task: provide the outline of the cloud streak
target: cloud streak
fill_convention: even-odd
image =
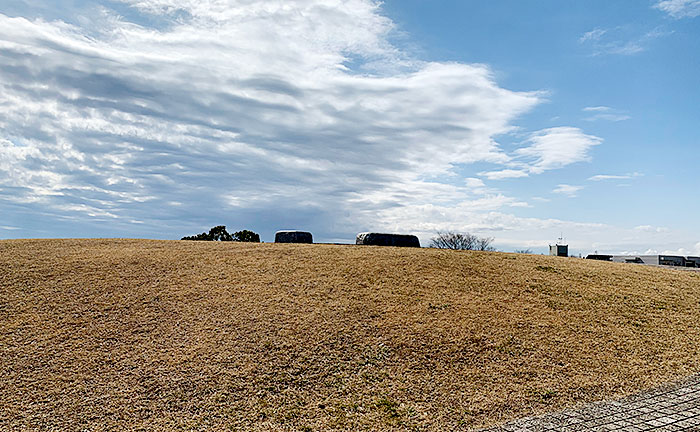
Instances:
[[[625,180],[633,178],[642,176],[643,174],[635,172],[636,173],[621,175],[615,175],[601,174],[593,176],[587,179],[590,181],[596,181],[619,180]]]
[[[591,41],[597,41],[601,39],[608,31],[603,29],[597,28],[585,33],[579,38],[579,42],[581,43],[585,43]]]
[[[675,18],[692,18],[700,16],[700,0],[664,0],[656,3],[654,7],[665,12]]]
[[[582,186],[563,184],[559,184],[553,191],[553,193],[561,194],[566,196],[572,198],[576,197],[579,191],[585,188]]]
[[[594,113],[589,117],[585,118],[585,120],[590,121],[606,120],[607,121],[617,122],[626,120],[631,119],[631,116],[607,106],[596,106],[592,107],[587,107],[583,108],[584,112]]]
[[[649,46],[653,41],[673,33],[672,31],[666,31],[659,27],[646,31],[643,33],[636,32],[626,27],[616,27],[618,28],[604,29],[597,28],[583,34],[578,41],[581,45],[590,48],[593,56],[608,55],[618,55],[629,56],[638,54],[647,50]]]

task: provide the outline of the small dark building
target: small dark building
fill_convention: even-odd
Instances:
[[[680,266],[685,267],[686,265],[686,258],[682,256],[676,256],[660,255],[659,260],[660,265],[676,266]]]
[[[386,246],[407,247],[420,247],[419,239],[414,235],[393,234],[383,233],[374,233],[366,232],[364,233],[359,233],[356,238],[356,245],[363,245]]]
[[[700,268],[700,257],[694,256],[690,256],[686,257],[686,266],[689,267],[693,267]]]
[[[611,255],[594,254],[590,254],[585,258],[587,259],[605,261],[612,261],[613,256]]]
[[[550,256],[568,257],[568,245],[565,245],[557,244],[555,245],[551,245],[549,246],[550,250]]]
[[[650,265],[681,266],[686,266],[686,258],[681,256],[665,255],[617,255],[612,258],[613,262],[630,263],[636,263]]]
[[[284,230],[280,231],[277,231],[275,235],[275,243],[313,243],[313,238],[310,232],[291,230]]]

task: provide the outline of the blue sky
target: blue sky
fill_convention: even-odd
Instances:
[[[356,232],[369,230],[416,233],[425,245],[436,230],[468,231],[493,238],[501,250],[530,248],[540,253],[562,233],[574,253],[669,252],[700,255],[697,200],[700,133],[700,0],[562,2],[558,1],[320,0],[267,1],[195,0],[32,1],[6,0],[0,7],[0,238],[55,237],[117,237],[178,238],[224,223],[231,229],[252,229],[271,242],[275,230],[295,228],[313,231],[316,241],[352,241]]]

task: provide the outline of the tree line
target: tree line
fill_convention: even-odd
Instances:
[[[208,233],[203,233],[191,236],[184,237],[180,240],[209,241],[227,241],[250,242],[260,242],[259,234],[252,231],[246,230],[238,231],[231,234],[226,230],[226,226],[220,225],[210,229]]]

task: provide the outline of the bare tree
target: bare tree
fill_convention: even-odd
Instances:
[[[438,231],[437,236],[432,238],[431,241],[430,247],[443,249],[464,250],[494,251],[495,249],[491,245],[494,239],[490,237],[480,237],[467,233],[458,233],[449,231],[445,232]]]
[[[527,248],[528,249],[519,249],[514,251],[514,253],[525,254],[533,254],[533,252],[531,249]]]
[[[496,249],[492,246],[491,245],[495,238],[491,237],[481,237],[477,239],[476,249],[474,250],[485,251],[495,251]]]

